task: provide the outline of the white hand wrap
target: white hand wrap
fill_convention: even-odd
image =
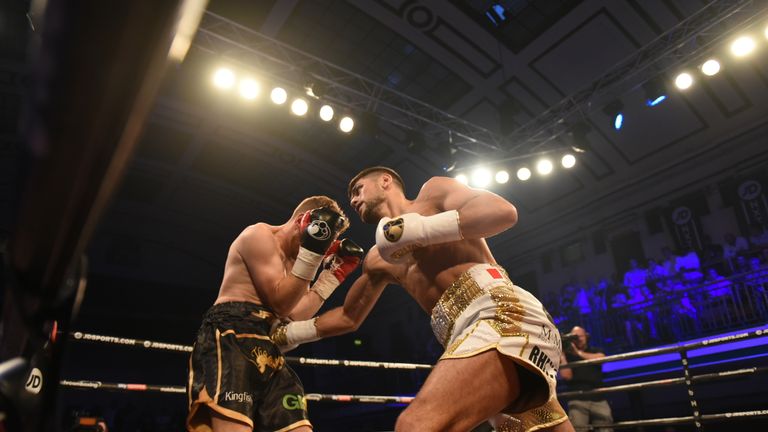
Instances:
[[[314,278],[318,268],[324,258],[324,254],[319,254],[308,250],[303,247],[300,247],[296,260],[291,271],[292,274],[298,278],[310,281]]]
[[[382,218],[377,228],[376,235],[376,244],[383,259],[392,263],[400,263],[408,261],[413,250],[429,245],[463,240],[459,225],[459,215],[457,210],[451,210],[431,216],[422,216],[416,213],[407,213],[393,219],[389,218]]]
[[[317,318],[303,321],[297,321],[287,324],[285,336],[286,336],[286,341],[288,345],[296,345],[319,340],[321,338],[317,333],[315,322]]]
[[[327,300],[334,291],[340,284],[339,280],[334,275],[332,270],[323,270],[320,274],[310,289],[323,299],[323,301]]]

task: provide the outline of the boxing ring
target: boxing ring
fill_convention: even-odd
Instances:
[[[767,337],[768,327],[722,337],[716,337],[695,342],[608,356],[599,359],[578,361],[567,364],[562,368],[575,368],[591,365],[677,353],[683,370],[683,376],[635,383],[601,387],[590,391],[571,391],[558,393],[561,400],[582,396],[627,392],[657,387],[685,386],[690,404],[690,415],[673,417],[641,419],[620,421],[612,424],[599,424],[599,428],[625,429],[635,427],[691,424],[698,430],[703,430],[703,424],[750,418],[768,418],[768,409],[702,414],[694,386],[700,383],[752,376],[766,372],[768,367],[751,367],[700,374],[693,374],[688,354],[692,350],[734,342]],[[78,343],[91,343],[133,348],[142,350],[174,352],[187,355],[192,352],[192,346],[72,331],[69,335],[70,341]],[[62,379],[59,383],[62,388],[86,390],[103,390],[121,392],[154,392],[187,394],[185,386],[141,383],[115,383],[81,379]],[[286,356],[286,361],[292,365],[319,367],[361,368],[400,370],[431,370],[433,365],[425,364],[314,358]],[[340,403],[371,403],[375,404],[398,403],[409,404],[414,397],[404,396],[325,394],[308,392],[305,396],[307,401],[328,401]],[[584,430],[592,430],[596,427],[592,425]]]

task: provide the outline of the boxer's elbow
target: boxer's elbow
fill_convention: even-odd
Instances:
[[[518,221],[518,213],[516,207],[512,204],[506,201],[506,205],[502,207],[500,216],[506,226],[509,228],[513,227]]]

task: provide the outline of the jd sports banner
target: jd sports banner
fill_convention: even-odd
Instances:
[[[740,201],[740,206],[741,214],[748,225],[760,226],[764,228],[768,228],[768,202],[766,201],[765,190],[761,182],[751,179],[741,182],[738,186],[737,191]]]
[[[683,205],[672,207],[668,213],[668,218],[674,238],[675,244],[678,250],[684,250],[690,248],[694,250],[701,250],[702,246],[702,232],[699,217],[691,207]]]

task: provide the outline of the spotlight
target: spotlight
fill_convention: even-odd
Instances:
[[[716,74],[720,71],[721,67],[720,63],[714,59],[709,59],[701,65],[701,70],[704,75],[708,76],[712,76]]]
[[[652,107],[656,106],[663,102],[667,98],[665,85],[660,79],[655,78],[643,84],[643,87],[645,91],[646,105]]]
[[[568,134],[572,139],[572,148],[575,152],[584,153],[590,146],[587,136],[591,128],[587,123],[579,121],[571,125],[569,129]]]
[[[612,119],[612,124],[615,130],[619,130],[623,127],[624,121],[624,116],[622,112],[624,107],[622,102],[618,100],[614,100],[607,105],[603,108],[603,112]]]
[[[693,83],[693,79],[692,75],[686,72],[682,72],[675,79],[675,84],[677,88],[681,90],[685,90],[691,87]]]
[[[464,174],[459,174],[455,176],[455,179],[459,182],[465,185],[469,184],[468,183],[468,179],[466,175]]]
[[[561,165],[565,168],[571,168],[575,166],[576,160],[575,156],[571,154],[566,154],[562,157],[561,161]]]
[[[442,167],[445,172],[450,172],[455,169],[457,162],[455,155],[458,151],[458,147],[453,144],[453,133],[450,129],[448,132],[448,143],[445,145],[438,145],[438,152],[440,155],[443,162]]]
[[[291,112],[295,115],[299,116],[303,116],[307,113],[308,109],[308,105],[307,101],[301,98],[297,98],[292,102],[291,107]]]
[[[327,86],[319,82],[309,81],[305,83],[304,88],[306,95],[312,98],[317,99],[321,98],[327,94]]]
[[[491,172],[487,169],[483,168],[479,168],[472,172],[472,182],[473,186],[480,187],[487,187],[491,182],[492,177]]]
[[[756,45],[754,40],[750,37],[746,36],[742,36],[735,40],[731,45],[731,51],[734,56],[739,57],[743,57],[749,54],[754,50]]]
[[[260,91],[260,84],[251,78],[241,80],[239,86],[239,90],[240,94],[244,99],[251,100],[255,99],[258,95]]]
[[[543,175],[547,175],[551,173],[553,169],[553,166],[552,162],[548,159],[542,159],[537,162],[536,169],[539,174]]]
[[[531,176],[531,172],[529,168],[523,167],[524,168],[520,168],[517,172],[517,176],[519,180],[524,181],[528,180]]]
[[[342,117],[339,123],[339,129],[343,132],[347,133],[351,132],[354,127],[354,121],[351,117],[345,116],[343,117]]]
[[[329,105],[324,105],[320,108],[319,115],[319,116],[322,120],[327,122],[333,119],[334,113],[334,112],[333,108]]]
[[[275,104],[280,105],[284,104],[287,100],[287,94],[286,90],[280,87],[275,87],[271,92],[270,98]]]
[[[223,89],[228,89],[232,88],[235,82],[235,75],[233,71],[227,68],[219,68],[214,74],[213,78],[213,82],[216,87]]]
[[[509,173],[505,170],[499,170],[495,175],[495,181],[500,184],[504,184],[508,182],[509,180]]]

